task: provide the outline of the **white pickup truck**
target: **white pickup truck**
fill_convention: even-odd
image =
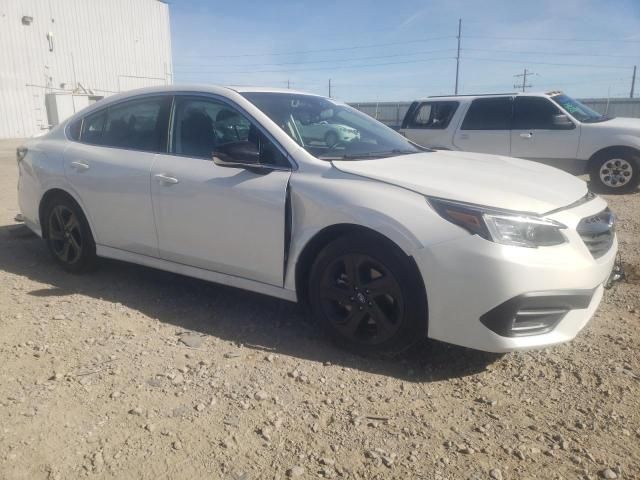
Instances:
[[[640,181],[640,118],[611,118],[596,112],[560,91],[545,93],[519,93],[469,96],[431,97],[413,102],[404,118],[400,132],[414,142],[427,147],[504,155],[538,161],[577,174],[589,173],[593,187],[606,193],[626,193],[636,189]]]

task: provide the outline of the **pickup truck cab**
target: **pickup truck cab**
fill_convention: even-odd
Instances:
[[[601,114],[559,91],[543,93],[519,93],[467,96],[431,97],[413,102],[404,118],[400,132],[415,143],[433,148],[496,154],[538,161],[575,174],[590,173],[592,185],[601,191],[609,193],[626,193],[636,189],[640,180],[640,118],[612,118]]]

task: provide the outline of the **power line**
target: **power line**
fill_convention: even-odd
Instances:
[[[379,66],[384,66],[405,64],[422,63],[428,62],[454,59],[454,57],[438,57],[436,58],[432,58],[394,62],[353,65],[343,65],[314,68],[294,69],[264,70],[227,71],[213,70],[207,70],[186,72],[182,72],[182,74],[241,74],[266,73],[287,73],[313,71],[321,71],[347,69],[358,68],[365,68]]]
[[[548,65],[555,66],[580,67],[599,68],[625,69],[629,69],[629,66],[613,65],[604,65],[586,64],[564,63],[543,62],[537,61],[527,61],[528,64]],[[486,61],[493,62],[516,63],[522,64],[524,62],[520,60],[500,59],[492,58],[470,57],[465,57],[464,56],[465,60]]]
[[[640,39],[617,39],[613,38],[609,39],[599,39],[577,38],[557,38],[549,37],[545,38],[527,37],[496,36],[474,35],[466,35],[465,38],[495,39],[498,40],[516,40],[539,41],[556,41],[579,42],[586,42],[619,43],[640,43]]]
[[[187,67],[210,67],[223,66],[244,67],[271,66],[296,65],[342,62],[377,59],[403,57],[407,56],[449,52],[453,51],[455,49],[440,49],[436,50],[430,50],[407,53],[403,54],[381,55],[362,57],[356,57],[352,58],[309,61],[291,62],[272,63],[254,64],[256,63],[227,65],[223,64],[202,64],[180,65],[174,65],[174,70],[177,66],[179,69]],[[190,72],[182,72],[186,74]]]
[[[207,58],[226,58],[249,57],[272,56],[277,56],[312,53],[325,52],[343,51],[361,49],[374,48],[386,46],[402,45],[414,43],[421,43],[427,41],[431,41],[454,38],[454,36],[449,35],[445,36],[430,37],[421,39],[396,42],[382,43],[344,47],[309,50],[300,51],[280,52],[270,53],[272,52],[244,54],[222,55],[204,55],[200,54],[182,55],[182,57]]]
[[[489,52],[504,53],[523,54],[527,55],[529,54],[555,56],[573,56],[596,57],[627,58],[640,58],[640,55],[622,55],[600,54],[589,53],[567,52],[530,51],[512,50],[490,49],[464,48],[463,51],[476,52]]]

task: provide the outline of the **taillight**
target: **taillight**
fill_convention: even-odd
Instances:
[[[22,146],[17,148],[16,153],[17,161],[18,163],[24,159],[27,154],[28,150],[26,147]]]

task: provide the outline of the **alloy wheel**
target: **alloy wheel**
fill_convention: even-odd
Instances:
[[[58,205],[52,209],[50,214],[48,235],[52,250],[57,257],[63,262],[69,264],[73,264],[79,260],[82,254],[83,243],[81,227],[77,217],[70,209],[63,205]]]
[[[320,283],[320,298],[323,311],[327,318],[339,333],[350,340],[367,344],[380,344],[394,336],[400,327],[404,310],[402,290],[397,280],[385,266],[370,256],[358,254],[346,254],[333,260],[325,270]]]
[[[599,174],[602,183],[608,187],[617,188],[624,186],[630,181],[633,175],[633,168],[629,161],[622,159],[609,159],[601,165]]]

